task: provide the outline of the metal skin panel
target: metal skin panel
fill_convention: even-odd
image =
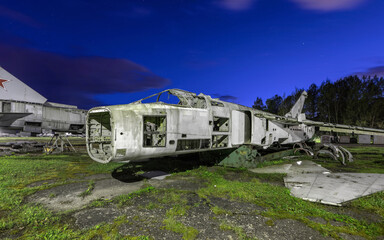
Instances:
[[[340,143],[350,143],[350,136],[340,136],[340,141],[339,139]]]
[[[375,134],[374,139],[374,144],[384,144],[384,136],[376,136]]]
[[[239,131],[239,129],[244,129],[245,118],[245,114],[246,113],[235,110],[233,111],[232,112],[232,128],[231,135],[232,133],[231,140],[232,145],[239,145],[244,144],[245,132],[246,131]]]
[[[208,123],[209,123],[208,114],[208,110],[204,109],[194,109],[185,108],[181,109],[170,109],[167,111],[167,115],[169,123],[168,126],[178,126],[174,131],[168,131],[168,133],[179,135],[184,133],[188,139],[193,139],[210,138],[209,131],[210,129]],[[178,119],[173,118],[174,115],[178,115]]]
[[[358,143],[361,144],[371,144],[371,135],[358,135]]]
[[[262,140],[265,136],[266,134],[265,125],[266,119],[258,118],[260,117],[253,116],[252,127],[252,137],[251,144],[257,145],[261,145],[262,144]]]

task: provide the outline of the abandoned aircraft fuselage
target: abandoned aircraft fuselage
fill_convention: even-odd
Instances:
[[[231,148],[235,148],[245,144],[265,149],[275,143],[283,144],[291,144],[308,140],[314,136],[315,128],[302,123],[301,118],[305,118],[301,112],[306,94],[302,95],[291,111],[285,116],[279,116],[239,105],[214,99],[207,95],[201,94],[197,95],[183,90],[170,89],[132,103],[125,105],[106,106],[93,108],[87,113],[87,125],[86,132],[88,153],[93,160],[103,163],[107,163],[111,161],[138,161],[149,158]],[[155,100],[150,103],[143,103],[153,98]]]

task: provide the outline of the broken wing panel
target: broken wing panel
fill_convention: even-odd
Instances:
[[[341,133],[358,134],[377,135],[384,136],[384,130],[380,129],[368,128],[356,126],[346,125],[340,124],[336,124],[320,122],[308,120],[304,120],[303,123],[309,126],[314,126],[319,127],[320,132],[321,131],[331,131]]]

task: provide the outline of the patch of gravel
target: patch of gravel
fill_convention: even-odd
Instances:
[[[284,239],[288,240],[305,239],[319,240],[326,239],[332,239],[332,238],[323,236],[322,234],[315,230],[309,227],[303,223],[295,220],[289,219],[284,219],[272,220],[269,218],[258,215],[228,215],[224,216],[221,216],[221,220],[227,224],[240,227],[244,230],[244,232],[248,237],[252,237],[258,239]]]
[[[352,235],[344,233],[339,233],[339,236],[343,238],[345,240],[365,240],[365,238],[360,236]]]
[[[73,215],[76,220],[76,225],[81,229],[90,228],[94,226],[104,222],[107,223],[112,223],[115,218],[121,215],[121,211],[114,209],[116,208],[110,207],[106,207],[108,208],[95,208],[82,210],[78,212]]]
[[[198,230],[199,232],[197,239],[238,239],[236,233],[229,231],[224,231],[220,229],[221,222],[217,220],[217,216],[211,210],[209,204],[203,201],[199,201],[190,209],[188,211],[186,215],[178,218],[179,221],[188,226],[190,226]]]
[[[28,197],[25,199],[29,202],[34,202],[41,203],[48,208],[52,210],[58,210],[56,211],[72,209],[82,206],[81,201],[76,201],[79,197],[81,193],[85,191],[88,187],[88,182],[79,182],[75,183],[63,185],[52,188],[39,191]]]
[[[148,210],[148,209],[137,208],[137,206],[130,206],[123,209],[126,216],[128,222],[124,223],[119,226],[119,234],[126,236],[139,236],[141,235],[150,236],[155,239],[181,239],[183,235],[165,229],[163,222],[164,218],[165,218],[166,210],[160,208]]]
[[[91,194],[83,197],[82,194],[88,189],[89,185],[88,181],[72,183],[51,188],[39,191],[28,197],[25,199],[29,202],[41,203],[49,209],[55,211],[62,211],[79,209],[85,206],[94,200],[102,198],[106,199],[110,199],[119,195],[126,194],[139,190],[142,186],[144,182],[126,183],[113,179],[105,179],[96,181],[94,188],[91,192]]]

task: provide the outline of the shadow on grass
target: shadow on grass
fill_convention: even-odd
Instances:
[[[200,153],[186,154],[182,155],[148,159],[142,162],[130,163],[125,164],[113,170],[111,174],[113,178],[123,182],[138,182],[146,178],[140,175],[147,172],[164,172],[168,174],[187,171],[197,168],[201,166],[213,166],[226,156],[228,155],[228,151],[222,151],[214,151],[207,153]]]

